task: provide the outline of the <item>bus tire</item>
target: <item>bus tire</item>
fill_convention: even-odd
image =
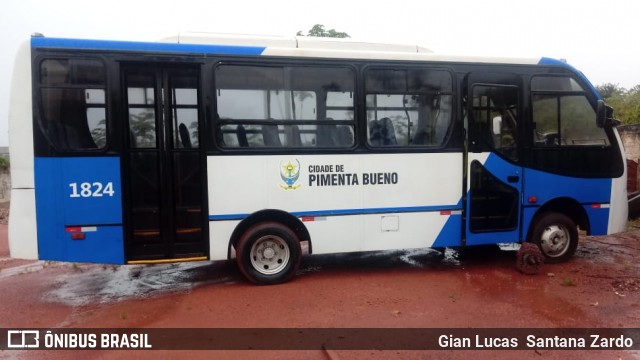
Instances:
[[[261,222],[252,226],[241,235],[236,246],[236,261],[241,272],[247,279],[256,284],[266,285],[282,283],[291,279],[295,274],[301,262],[301,247],[299,239],[291,229],[277,222]]]
[[[577,224],[570,218],[562,213],[552,212],[541,214],[535,222],[529,241],[537,245],[540,249],[545,259],[545,263],[556,263],[565,262],[573,256],[577,248],[578,242]]]

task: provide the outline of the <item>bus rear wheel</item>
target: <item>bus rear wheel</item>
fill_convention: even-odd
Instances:
[[[252,226],[242,234],[236,246],[236,261],[242,274],[253,283],[266,285],[286,282],[294,276],[301,262],[301,248],[299,239],[291,229],[277,222],[263,222]]]
[[[540,249],[545,259],[545,263],[558,263],[566,261],[571,258],[577,249],[578,241],[578,237],[577,226],[573,220],[562,213],[550,212],[541,215],[537,220],[532,231],[532,235],[529,241],[537,245]]]

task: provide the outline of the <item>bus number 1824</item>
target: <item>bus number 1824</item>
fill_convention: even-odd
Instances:
[[[70,198],[76,198],[99,197],[108,196],[113,197],[115,192],[113,189],[113,183],[109,182],[105,184],[98,182],[88,183],[90,182],[76,183],[75,182],[68,185],[71,189]]]

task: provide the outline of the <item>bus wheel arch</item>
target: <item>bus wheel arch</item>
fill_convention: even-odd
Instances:
[[[566,198],[561,198],[549,202],[543,205],[536,213],[533,219],[532,224],[528,232],[527,241],[537,244],[545,257],[545,262],[552,263],[557,263],[566,261],[573,256],[577,248],[578,240],[578,226],[589,233],[589,222],[587,214],[582,207],[577,201]]]
[[[288,227],[295,233],[300,242],[308,241],[308,253],[312,254],[312,245],[309,233],[302,221],[293,215],[285,211],[274,209],[264,209],[256,212],[250,215],[239,223],[234,230],[230,238],[228,254],[228,259],[231,259],[232,248],[236,248],[241,236],[251,227],[256,224],[262,222],[275,222],[280,223]]]

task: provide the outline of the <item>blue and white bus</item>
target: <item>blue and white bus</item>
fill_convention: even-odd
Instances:
[[[583,74],[563,62],[547,58],[523,59],[452,57],[434,54],[421,47],[362,43],[345,40],[306,38],[258,38],[188,34],[153,43],[32,37],[19,51],[12,84],[10,119],[10,146],[12,170],[10,249],[13,257],[60,261],[129,264],[236,259],[242,273],[254,283],[269,284],[290,280],[302,260],[301,242],[314,254],[421,248],[465,247],[485,244],[530,242],[538,245],[547,263],[568,260],[577,249],[579,229],[595,236],[623,231],[627,222],[626,171],[621,142],[609,109]]]

